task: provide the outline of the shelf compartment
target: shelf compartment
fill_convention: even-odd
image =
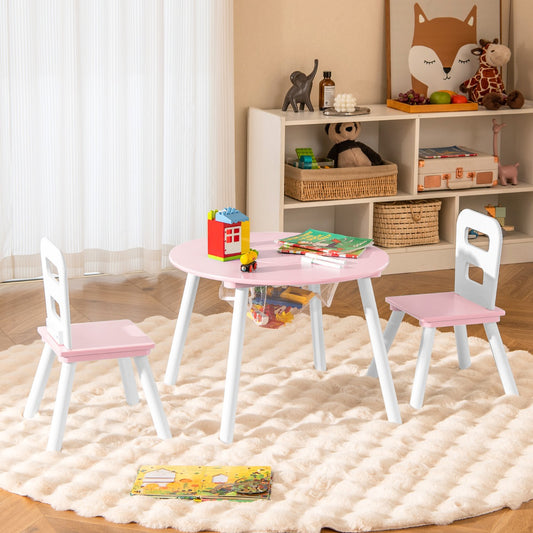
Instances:
[[[371,238],[371,215],[370,206],[367,202],[357,204],[351,204],[308,207],[303,210],[286,210],[284,216],[284,226],[287,231],[302,232],[310,228],[341,234],[350,235],[365,238]]]
[[[530,206],[533,205],[533,192],[521,192],[514,187],[510,189],[511,185],[506,187],[501,187],[502,190],[509,189],[508,193],[499,195],[496,194],[464,197],[459,198],[459,210],[469,208],[482,213],[486,213],[485,206],[489,205],[506,207],[506,213],[505,224],[515,227],[514,232],[504,232],[504,242],[511,241],[516,239],[533,238],[533,211]],[[530,243],[530,248],[533,248],[533,243]]]

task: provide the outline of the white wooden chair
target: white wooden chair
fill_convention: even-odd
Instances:
[[[45,326],[37,328],[45,344],[24,412],[24,417],[31,418],[38,411],[55,356],[62,364],[47,450],[54,451],[61,451],[76,366],[78,361],[93,361],[103,359],[118,359],[127,403],[131,405],[138,403],[139,398],[131,361],[126,358],[132,358],[136,365],[158,436],[163,439],[170,438],[171,434],[147,357],[154,346],[154,342],[129,320],[118,320],[71,324],[66,264],[63,255],[59,249],[44,237],[41,242],[41,257],[47,317]]]
[[[449,292],[386,297],[392,312],[384,333],[386,349],[389,349],[403,319],[405,313],[419,320],[420,325],[423,329],[410,402],[413,407],[418,408],[422,407],[436,327],[454,326],[459,365],[463,369],[471,365],[467,334],[467,325],[483,324],[504,389],[506,394],[519,395],[500,335],[497,323],[506,312],[495,306],[503,236],[499,222],[494,218],[466,208],[458,216],[456,230],[455,275],[455,292]],[[487,251],[469,242],[468,235],[471,229],[486,235],[490,241]],[[483,279],[481,284],[469,277],[470,266],[479,267],[483,272]],[[371,376],[376,375],[374,360],[366,373]]]

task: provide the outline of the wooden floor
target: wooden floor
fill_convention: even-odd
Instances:
[[[72,321],[102,320],[128,317],[137,322],[154,315],[176,318],[185,278],[180,272],[171,271],[154,276],[135,274],[124,276],[95,276],[71,280],[70,287]],[[120,525],[109,523],[100,518],[87,519],[70,512],[57,512],[47,505],[5,492],[0,491],[0,531],[7,533],[53,532],[68,533],[117,533],[125,531],[147,532],[154,531],[134,524]],[[497,304],[507,311],[500,324],[502,339],[510,350],[523,349],[533,353],[533,262],[516,265],[502,265]],[[36,326],[44,324],[44,298],[40,280],[0,284],[0,351],[16,344],[27,344],[37,339]],[[533,499],[516,511],[502,510],[492,514],[460,521],[447,526],[430,526],[400,531],[418,533],[529,533],[533,532]],[[374,286],[380,317],[388,318],[389,310],[383,299],[386,295],[444,291],[453,288],[453,269],[434,272],[390,275],[374,280]],[[332,306],[323,311],[339,316],[354,314],[362,316],[362,309],[356,282],[339,284]],[[201,280],[194,312],[209,314],[230,310],[229,305],[218,298],[219,283]],[[469,334],[484,337],[482,328],[471,328]]]

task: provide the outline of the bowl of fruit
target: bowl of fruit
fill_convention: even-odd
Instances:
[[[478,109],[478,104],[474,102],[469,101],[466,96],[454,92],[449,90],[441,90],[431,93],[429,97],[416,92],[412,89],[399,93],[397,99],[387,99],[387,106],[396,109],[406,112],[413,113],[447,112],[454,111],[469,111]]]

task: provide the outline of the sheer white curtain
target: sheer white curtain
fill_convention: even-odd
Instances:
[[[233,0],[0,0],[0,280],[40,276],[39,240],[45,234],[66,253],[70,273],[98,272],[119,273],[137,270],[155,272],[167,265],[168,251],[174,244],[204,235],[208,210],[234,204]]]

